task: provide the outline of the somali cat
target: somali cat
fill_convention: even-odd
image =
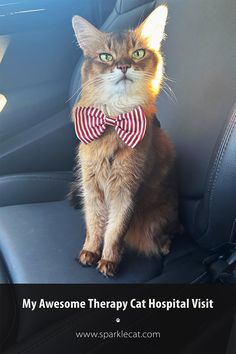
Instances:
[[[114,127],[108,125],[100,137],[87,144],[81,141],[77,154],[76,179],[73,183],[69,195],[72,203],[76,203],[76,198],[81,193],[83,201],[87,232],[85,241],[78,259],[83,266],[97,266],[98,270],[106,276],[113,276],[117,270],[122,257],[122,251],[125,244],[147,256],[168,254],[173,235],[181,229],[178,220],[178,206],[175,179],[175,155],[172,145],[163,130],[155,123],[156,97],[160,90],[163,77],[163,59],[160,52],[160,45],[164,35],[164,29],[167,16],[167,6],[158,6],[138,28],[118,34],[101,32],[84,19],[78,16],[73,17],[72,23],[79,45],[83,51],[85,59],[81,68],[82,82],[82,89],[80,97],[73,110],[73,117],[75,121],[75,112],[78,107],[94,107],[99,109],[108,117],[116,117],[120,114],[132,111],[136,107],[141,107],[146,117],[146,129],[143,139],[133,148],[127,145],[118,135]]]

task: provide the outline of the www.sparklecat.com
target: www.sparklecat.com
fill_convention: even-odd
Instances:
[[[153,332],[148,332],[142,331],[144,332],[138,331],[130,331],[119,330],[111,332],[113,331],[107,332],[109,331],[103,332],[75,332],[76,338],[79,339],[110,339],[114,338],[135,339],[152,339],[150,338],[156,339],[160,339],[161,337],[161,333],[157,331]]]

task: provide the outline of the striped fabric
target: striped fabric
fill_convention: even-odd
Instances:
[[[97,108],[91,107],[77,107],[75,111],[75,131],[77,136],[79,140],[87,144],[98,138],[102,135],[105,130],[107,125],[114,126],[116,131],[118,135],[129,147],[133,148],[143,139],[146,129],[146,123],[147,125],[145,114],[141,106],[139,106],[131,111],[131,112],[118,115],[116,118],[111,118],[106,116],[102,111]]]

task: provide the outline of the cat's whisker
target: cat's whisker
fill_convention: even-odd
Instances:
[[[89,89],[87,88],[92,87],[93,84],[98,84],[102,82],[101,80],[97,80],[99,81],[95,81],[82,86],[83,87],[81,87],[79,92],[77,92],[79,97],[80,95],[81,97],[81,95],[85,89]]]
[[[174,79],[170,79],[170,78],[165,76],[164,79],[164,80],[174,83],[176,83],[176,80]]]
[[[107,73],[109,74],[104,74],[103,77],[105,80],[117,80],[121,77],[120,76],[113,73]]]
[[[110,77],[105,77],[105,80],[114,81],[118,80],[119,78],[120,77],[108,76]]]
[[[170,77],[165,74],[163,75],[164,81],[169,81],[175,83],[176,83],[176,80],[175,79]]]
[[[87,81],[83,84],[81,86],[81,92],[86,88],[93,85],[94,84],[103,82],[102,81],[102,79],[100,78],[94,78],[96,79],[92,79]]]
[[[142,71],[142,72],[137,71],[132,74],[142,77],[145,77],[143,76],[153,78],[153,73],[145,72]]]
[[[102,79],[98,77],[97,78],[88,80],[88,81],[84,83],[86,84],[81,85],[73,94],[65,103],[68,103],[74,96],[78,94],[78,96],[80,96],[82,92],[85,88],[87,88],[93,84],[96,83],[101,83],[102,81]]]
[[[177,98],[174,92],[170,86],[166,83],[164,83],[164,86],[169,90],[170,94],[173,98],[175,102],[177,102]]]
[[[143,73],[141,74],[132,74],[131,78],[134,79],[148,81],[153,79],[153,75],[149,74],[151,75],[147,74],[147,75]]]
[[[66,103],[67,103],[78,93],[79,89],[75,91],[72,96],[68,98],[65,102]]]
[[[168,84],[164,83],[161,88],[163,92],[165,92],[168,98],[170,98],[170,100],[174,103],[178,102],[177,101],[176,95],[175,95],[173,91]]]
[[[172,78],[168,77],[165,73],[163,76],[163,81],[161,87],[161,88],[165,94],[166,94],[168,98],[170,98],[172,102],[176,103],[177,102],[177,98],[174,92],[170,86],[166,81],[169,81],[175,83],[176,81]]]

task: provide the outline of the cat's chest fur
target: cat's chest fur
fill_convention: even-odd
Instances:
[[[105,191],[107,185],[112,175],[117,167],[117,157],[119,150],[126,148],[125,144],[118,136],[113,126],[107,126],[105,131],[100,138],[95,140],[89,144],[80,144],[80,148],[79,157],[81,166],[86,169],[92,180],[94,177],[101,190]],[[117,110],[113,107],[112,109],[107,106],[101,106],[96,105],[96,107],[102,110],[107,116],[114,117],[118,116],[123,110]]]
[[[122,147],[123,144],[119,139],[113,127],[107,127],[107,128],[103,135],[100,139],[95,140],[91,143],[86,145],[81,143],[79,154],[80,165],[82,169],[86,170],[87,179],[91,180],[92,184],[96,183],[100,190],[104,192],[105,197],[107,187],[112,176],[115,172],[115,165],[117,165],[117,153]]]
[[[114,127],[108,125],[105,131],[100,138],[95,140],[87,145],[83,144],[80,145],[80,164],[87,168],[92,179],[94,176],[98,184],[103,191],[105,188],[113,174],[116,174],[116,170],[119,169],[119,162],[117,157],[120,150],[127,148],[127,146],[118,136]],[[128,95],[125,98],[124,94],[119,96],[107,97],[106,104],[100,99],[94,100],[86,105],[95,107],[101,110],[107,117],[116,117],[120,114],[132,111],[136,107],[143,104],[142,101]],[[79,103],[83,106],[83,101]]]

